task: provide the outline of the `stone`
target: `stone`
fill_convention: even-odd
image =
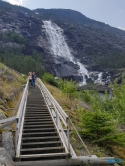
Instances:
[[[15,166],[15,165],[11,157],[8,153],[4,148],[0,148],[0,165],[1,165],[5,166],[3,165],[8,166]]]
[[[4,131],[3,133],[2,131],[2,145],[6,150],[13,160],[14,156],[15,158],[15,153],[13,139],[12,132],[8,131]]]
[[[0,97],[0,105],[3,105],[4,103],[4,102]]]

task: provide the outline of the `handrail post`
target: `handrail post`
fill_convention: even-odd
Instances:
[[[58,117],[59,119],[58,115],[57,110],[56,113],[56,124],[58,127]]]
[[[18,125],[17,127],[18,123],[18,119],[17,117],[15,124],[15,153],[17,149],[18,134]]]
[[[68,144],[68,150],[70,154],[70,131],[69,118],[67,116],[66,120],[67,126],[67,132]]]

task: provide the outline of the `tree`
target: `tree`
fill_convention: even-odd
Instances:
[[[86,138],[90,140],[94,143],[96,143],[100,145],[103,145],[107,146],[111,144],[117,145],[115,144],[121,145],[125,145],[125,133],[123,133],[117,128],[116,130],[117,123],[113,118],[113,116],[107,112],[102,112],[99,110],[94,111],[90,112],[84,110],[80,110],[81,112],[81,126],[80,124],[81,129],[80,133],[83,138]]]

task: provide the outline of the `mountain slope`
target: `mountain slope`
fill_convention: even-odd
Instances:
[[[88,18],[79,12],[67,9],[37,9],[33,11],[23,7],[19,6],[15,6],[10,4],[6,2],[0,1],[0,34],[1,44],[0,49],[1,51],[1,55],[6,52],[4,48],[6,46],[14,52],[14,49],[18,50],[21,54],[31,56],[33,55],[35,50],[42,58],[41,62],[46,70],[57,76],[58,69],[62,70],[59,74],[59,76],[65,75],[71,78],[74,74],[75,79],[77,79],[78,66],[70,62],[65,62],[63,58],[58,59],[58,64],[55,60],[55,56],[52,50],[50,40],[43,25],[44,25],[43,20],[51,21],[53,25],[58,27],[62,29],[62,35],[67,43],[72,56],[86,66],[89,72],[92,71],[103,71],[109,69],[116,69],[125,67],[125,31],[123,31],[105,24]],[[12,37],[17,34],[16,38],[18,38],[18,40]],[[12,32],[10,33],[10,37],[8,37],[8,32]],[[20,41],[23,36],[23,42]]]

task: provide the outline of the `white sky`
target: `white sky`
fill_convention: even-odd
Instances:
[[[53,8],[57,8],[72,9],[80,12],[87,17],[88,17],[95,20],[103,22],[112,26],[115,27],[125,30],[125,0],[4,0],[14,4],[21,5],[30,9],[43,8],[48,9]]]
[[[26,0],[5,0],[8,1],[10,3],[16,5],[14,4],[19,5],[23,5]]]

